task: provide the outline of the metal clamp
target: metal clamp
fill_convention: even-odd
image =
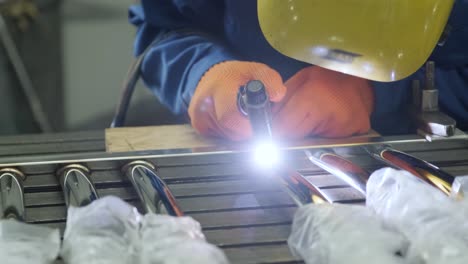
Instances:
[[[423,89],[421,89],[419,80],[413,81],[413,106],[410,110],[411,115],[416,122],[418,129],[418,133],[425,136],[429,141],[432,135],[436,136],[449,137],[454,135],[456,130],[456,121],[449,116],[439,111],[438,102],[439,98],[438,95],[438,91],[435,85],[435,66],[434,62],[430,61],[426,63],[426,70],[425,85]]]

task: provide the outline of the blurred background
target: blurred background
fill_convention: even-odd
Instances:
[[[121,86],[133,57],[132,50],[135,28],[127,22],[127,8],[136,1],[126,0],[0,0],[0,11],[7,26],[1,26],[0,64],[0,135],[40,133],[41,129],[35,121],[38,117],[32,109],[34,91],[41,102],[45,118],[49,120],[54,132],[103,129],[109,126],[121,91]],[[143,85],[139,82],[131,103],[127,121],[127,126],[157,125],[181,122],[171,115]],[[28,82],[17,63],[24,65],[32,85],[33,93],[28,93]],[[8,45],[8,38],[12,39],[12,45]],[[19,54],[19,58],[14,56],[15,50]]]

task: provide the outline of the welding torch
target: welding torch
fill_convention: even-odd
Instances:
[[[260,151],[260,155],[267,154],[267,151],[274,152],[279,151],[275,145],[272,128],[271,105],[265,86],[261,81],[255,80],[251,80],[244,86],[240,88],[237,101],[240,112],[247,116],[250,122],[252,129],[254,146],[258,149],[263,147],[263,151]],[[279,180],[280,184],[299,207],[300,206],[311,203],[317,203],[330,202],[323,193],[299,173],[284,166],[277,166],[273,172],[275,179]],[[266,160],[266,162],[275,163],[271,160]],[[265,146],[270,146],[265,148]]]
[[[272,130],[271,105],[264,85],[261,81],[255,80],[251,80],[246,85],[241,87],[238,94],[238,107],[242,114],[248,117],[252,128],[253,136],[256,141],[272,141]]]

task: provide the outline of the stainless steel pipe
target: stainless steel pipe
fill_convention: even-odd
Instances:
[[[148,162],[142,160],[138,160],[129,163],[123,167],[123,171],[134,187],[147,213],[167,214],[173,216],[182,216],[183,212],[178,205],[173,194],[163,180],[157,175],[155,166]]]
[[[23,189],[23,182],[25,179],[25,175],[20,171],[16,169],[12,168],[5,168],[0,170],[0,200],[1,212],[0,219],[15,219],[19,221],[24,221],[25,219],[24,192]]]
[[[305,151],[306,154],[310,161],[319,167],[325,170],[344,181],[364,195],[366,195],[366,185],[368,180],[371,174],[364,169],[350,161],[342,157],[331,151],[320,150],[313,153],[310,151]]]
[[[370,155],[376,159],[381,161],[388,165],[407,171],[419,178],[434,186],[449,196],[452,190],[452,184],[454,183],[455,177],[432,164],[403,152],[394,149],[387,145],[383,145],[381,146],[373,146],[365,148]]]
[[[284,170],[279,170],[277,175],[272,176],[276,179],[278,179],[281,186],[288,194],[293,200],[297,206],[301,206],[306,205],[312,203],[318,204],[323,203],[332,203],[332,201],[326,197],[326,195],[321,192],[321,190],[313,185],[302,175],[298,172],[293,170],[282,169]]]
[[[70,164],[58,170],[57,173],[64,194],[65,202],[67,207],[72,206],[76,207],[85,206],[89,204],[95,200],[99,198],[97,192],[91,179],[89,175],[90,173],[89,169],[83,165],[77,164]]]

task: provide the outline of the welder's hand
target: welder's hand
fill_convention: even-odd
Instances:
[[[242,115],[237,106],[237,97],[240,87],[252,80],[258,80],[264,83],[271,102],[279,102],[286,95],[286,90],[281,77],[277,72],[266,65],[260,63],[236,61],[228,61],[216,65],[209,69],[201,79],[190,102],[188,113],[191,119],[192,126],[201,134],[205,135],[216,136],[238,141],[247,139],[251,136],[252,132],[248,118]]]
[[[368,132],[370,128],[370,115],[373,109],[374,96],[369,82],[363,79],[351,76],[314,66],[310,66],[300,71],[286,82],[287,93],[284,99],[278,104],[274,108],[277,112],[274,118],[274,130],[276,134],[281,137],[294,138],[301,138],[310,135],[314,135],[328,137],[344,137]]]

